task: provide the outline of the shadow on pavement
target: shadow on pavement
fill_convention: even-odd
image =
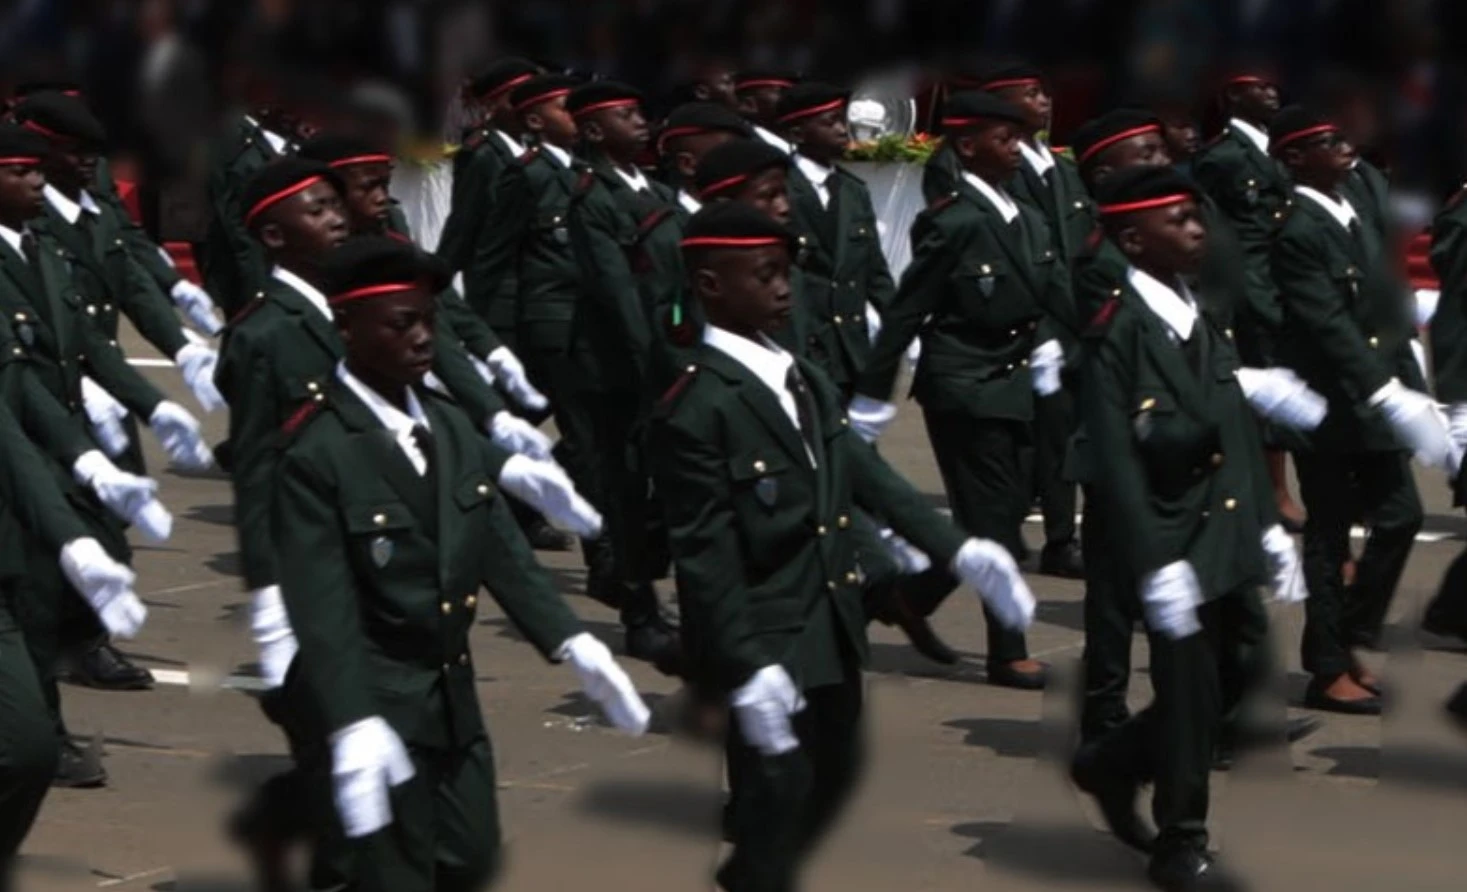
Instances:
[[[1002,718],[972,718],[947,721],[943,725],[965,732],[965,745],[984,747],[992,750],[998,756],[1017,758],[1032,758],[1039,753],[1041,738],[1041,725],[1039,721]]]
[[[715,786],[676,780],[607,780],[588,786],[578,803],[578,808],[584,813],[621,824],[632,824],[687,837],[705,838],[711,843],[716,842],[723,800],[723,793]]]
[[[1046,881],[1108,887],[1139,885],[1143,867],[1139,860],[1108,835],[1085,825],[1038,824],[997,822],[973,822],[954,825],[950,830],[953,834],[977,841],[963,854],[982,861],[990,867]]]

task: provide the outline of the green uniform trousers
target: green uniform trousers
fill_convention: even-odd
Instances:
[[[1021,528],[1030,503],[1032,459],[1032,424],[1008,419],[976,419],[964,413],[923,410],[924,420],[956,525],[974,536],[990,539],[1004,546],[1017,559],[1023,552]],[[1028,658],[1024,633],[1006,629],[985,605],[984,612],[987,628],[987,663],[991,667]],[[938,605],[928,602],[933,611]]]
[[[1130,719],[1127,695],[1131,670],[1131,651],[1135,624],[1142,618],[1138,584],[1117,558],[1121,552],[1106,540],[1107,525],[1100,507],[1100,500],[1087,492],[1082,519],[1082,544],[1085,568],[1083,676],[1080,728],[1082,742],[1090,743]]]
[[[1304,670],[1327,682],[1352,669],[1351,647],[1377,639],[1423,518],[1423,511],[1411,472],[1408,455],[1403,452],[1338,453],[1314,452],[1295,454],[1301,495],[1308,515],[1304,533],[1303,571],[1310,596],[1305,603],[1306,619],[1302,641],[1302,663]],[[1363,516],[1370,533],[1357,564],[1354,583],[1346,590],[1341,569],[1350,553],[1350,527],[1355,518]]]
[[[1259,640],[1266,617],[1254,586],[1246,586],[1204,604],[1196,611],[1202,631],[1176,642],[1157,632],[1149,633],[1150,669],[1156,697],[1148,707],[1095,742],[1095,758],[1102,769],[1133,781],[1154,783],[1153,818],[1159,831],[1155,851],[1160,856],[1187,849],[1205,850],[1208,842],[1209,781],[1215,746],[1226,714],[1232,713],[1256,689],[1261,673],[1246,659],[1261,656],[1256,647],[1240,647],[1239,642]]]
[[[10,875],[15,857],[34,821],[55,773],[59,742],[41,688],[40,680],[30,659],[20,627],[12,613],[10,591],[0,592],[0,892],[10,889]]]
[[[726,743],[726,764],[730,787],[730,808],[733,851],[717,873],[718,884],[728,892],[794,892],[801,864],[839,817],[861,775],[865,747],[862,721],[863,679],[854,668],[843,682],[804,690],[807,708],[790,718],[800,747],[778,756],[765,756],[743,739],[737,720],[731,717]]]
[[[1046,547],[1058,547],[1073,541],[1076,533],[1077,486],[1064,478],[1064,463],[1068,445],[1076,424],[1074,398],[1070,389],[1066,388],[1052,395],[1035,399],[1033,487],[1039,501],[1043,517]]]

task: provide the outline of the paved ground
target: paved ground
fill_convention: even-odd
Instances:
[[[1064,781],[1060,758],[1071,732],[1072,683],[1080,645],[1080,584],[1031,576],[1040,606],[1030,648],[1057,667],[1063,683],[1043,696],[990,688],[982,681],[982,618],[972,592],[956,595],[936,618],[941,632],[966,655],[953,672],[926,664],[887,629],[876,628],[870,683],[874,765],[853,816],[810,872],[809,890],[1140,889],[1141,863],[1099,830],[1098,816]],[[73,730],[100,739],[112,781],[105,791],[53,791],[25,848],[24,889],[93,889],[246,892],[242,861],[220,837],[222,818],[250,784],[284,764],[282,740],[245,693],[219,685],[248,686],[252,656],[243,619],[227,482],[219,476],[185,477],[164,470],[158,480],[178,520],[171,543],[138,550],[139,587],[151,610],[148,627],[126,650],[168,682],[147,693],[101,693],[67,687],[64,705]],[[1461,827],[1467,824],[1467,741],[1437,716],[1440,702],[1467,673],[1462,654],[1420,650],[1411,631],[1467,526],[1451,511],[1439,476],[1421,477],[1430,533],[1414,554],[1394,612],[1397,647],[1387,656],[1370,658],[1402,694],[1399,708],[1385,721],[1328,716],[1321,732],[1289,752],[1241,766],[1214,784],[1215,839],[1230,864],[1245,871],[1261,890],[1323,889],[1403,892],[1462,889]],[[499,754],[500,802],[511,862],[503,889],[689,890],[710,888],[721,777],[717,752],[660,734],[627,740],[597,722],[568,669],[545,665],[490,606],[473,641],[481,695]],[[941,494],[915,406],[907,406],[883,449],[925,492]],[[580,596],[581,574],[572,555],[548,555],[575,607],[596,632],[618,646],[612,613]],[[1296,608],[1276,611],[1281,659],[1291,668],[1287,689],[1296,702],[1303,690],[1295,653],[1302,612]],[[639,663],[628,667],[651,702],[677,687]],[[143,370],[177,397],[185,393],[174,371],[150,367]],[[222,440],[224,420],[208,418],[212,441]],[[1134,686],[1138,704],[1149,695],[1143,671]],[[1037,547],[1041,530],[1031,523],[1025,532]]]

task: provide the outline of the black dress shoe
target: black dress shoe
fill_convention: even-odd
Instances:
[[[154,678],[148,670],[134,664],[112,646],[110,642],[103,640],[97,644],[77,654],[71,662],[70,669],[62,675],[67,681],[89,687],[115,691],[148,690],[154,686]]]
[[[1095,798],[1109,830],[1122,843],[1143,853],[1151,852],[1156,836],[1144,824],[1137,809],[1136,803],[1140,787],[1140,782],[1107,771],[1097,758],[1095,746],[1085,746],[1080,749],[1071,764],[1071,778],[1079,789]]]
[[[1026,672],[1015,669],[1011,663],[989,664],[987,668],[987,679],[990,684],[1023,690],[1043,690],[1047,684],[1048,667],[1042,663],[1037,671]]]
[[[1311,681],[1305,692],[1304,705],[1309,708],[1349,715],[1378,716],[1382,711],[1382,701],[1379,695],[1357,700],[1341,700],[1324,694],[1324,685]]]
[[[1220,868],[1207,853],[1189,849],[1154,857],[1148,867],[1148,877],[1153,884],[1166,892],[1242,892],[1246,888],[1240,880]]]
[[[94,748],[83,748],[69,738],[62,738],[59,750],[57,768],[50,786],[58,788],[98,788],[106,785],[107,775]]]
[[[887,625],[893,625],[901,629],[915,650],[928,659],[943,665],[953,665],[959,662],[959,656],[933,630],[928,620],[911,606],[898,584],[892,588],[891,593],[876,610],[873,618]]]
[[[524,530],[525,536],[534,551],[563,552],[571,551],[575,543],[574,537],[555,528],[542,518],[538,518]]]
[[[632,622],[626,626],[625,649],[629,657],[651,663],[662,675],[681,676],[684,662],[681,639],[677,629],[659,614],[646,619]]]
[[[1084,577],[1084,565],[1082,552],[1078,542],[1071,541],[1054,545],[1046,545],[1040,555],[1039,570],[1041,574],[1073,579],[1080,579]]]

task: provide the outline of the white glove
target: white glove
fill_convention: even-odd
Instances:
[[[192,470],[203,470],[213,466],[214,458],[210,449],[203,441],[200,425],[187,410],[176,404],[165,400],[157,404],[148,423],[172,461],[181,467]]]
[[[1308,595],[1302,569],[1302,564],[1293,538],[1280,525],[1276,524],[1265,530],[1262,541],[1272,575],[1272,586],[1276,600],[1285,603],[1300,603],[1306,600]]]
[[[118,469],[100,450],[91,450],[79,456],[72,466],[73,476],[78,483],[91,489],[113,514],[135,526],[153,542],[166,542],[171,534],[173,517],[157,498],[157,482]]]
[[[593,539],[600,535],[602,528],[602,517],[575,489],[565,472],[553,462],[536,460],[517,454],[508,459],[503,466],[498,482],[502,489],[539,511],[551,524],[585,539]]]
[[[553,444],[549,437],[528,422],[506,411],[500,411],[491,418],[487,426],[490,437],[496,444],[507,450],[539,460],[551,460]]]
[[[1260,369],[1244,367],[1237,370],[1236,377],[1246,399],[1254,410],[1271,421],[1290,428],[1307,431],[1316,429],[1323,421],[1328,411],[1327,399],[1311,389],[1292,369],[1277,367]]]
[[[766,756],[774,756],[796,750],[800,744],[791,726],[790,717],[805,708],[806,702],[783,667],[777,663],[760,669],[744,685],[732,693],[731,704],[744,738]]]
[[[1427,467],[1448,468],[1451,453],[1446,418],[1437,405],[1429,396],[1407,389],[1395,378],[1369,398],[1369,405],[1380,410],[1397,435],[1414,453],[1418,461]]]
[[[1415,316],[1417,328],[1426,328],[1436,312],[1440,299],[1440,291],[1436,289],[1417,289],[1414,293]]]
[[[869,341],[874,344],[878,339],[882,326],[882,319],[877,309],[871,304],[867,302],[865,310]]]
[[[372,834],[391,824],[392,816],[388,789],[406,782],[414,776],[415,769],[403,742],[387,722],[380,717],[374,716],[354,723],[331,734],[333,784],[337,809],[347,837],[356,838]]]
[[[82,400],[92,434],[108,456],[115,457],[121,455],[128,447],[130,439],[123,422],[129,413],[127,409],[108,392],[89,377],[81,377],[80,382]]]
[[[1062,347],[1057,340],[1051,339],[1035,347],[1030,356],[1030,368],[1032,375],[1034,391],[1041,397],[1051,396],[1061,390],[1061,374],[1065,359]]]
[[[223,325],[217,314],[215,305],[207,291],[191,282],[181,279],[171,290],[170,295],[172,299],[194,327],[209,337],[215,337],[222,331]]]
[[[279,586],[272,585],[251,591],[251,636],[259,651],[262,680],[272,689],[280,687],[298,650],[297,641],[292,631]]]
[[[1467,403],[1457,403],[1449,406],[1447,410],[1449,437],[1451,441],[1450,464],[1447,470],[1451,476],[1455,477],[1461,467],[1463,458],[1467,455]]]
[[[1200,584],[1189,561],[1181,560],[1167,565],[1151,573],[1143,580],[1141,596],[1148,625],[1174,640],[1180,640],[1200,631],[1201,627],[1195,611],[1202,602]]]
[[[92,607],[110,635],[123,639],[135,637],[142,627],[148,612],[134,591],[135,575],[128,567],[112,559],[96,539],[80,538],[69,542],[60,549],[59,563],[65,577]]]
[[[1005,627],[1016,630],[1025,629],[1032,623],[1035,610],[1035,600],[1016,563],[1006,548],[991,540],[972,538],[965,542],[953,559],[951,569],[964,583],[975,589]]]
[[[852,427],[866,442],[871,443],[879,439],[897,415],[897,408],[895,404],[881,401],[861,395],[855,395],[846,411]]]
[[[916,337],[908,347],[905,353],[905,359],[908,365],[909,371],[914,372],[920,360],[922,350],[921,337]]]
[[[582,632],[567,640],[556,653],[556,659],[569,662],[574,669],[587,696],[599,704],[606,716],[617,729],[633,736],[641,736],[647,729],[650,718],[650,711],[636,690],[629,677],[614,659],[608,648],[591,634]]]
[[[502,346],[493,351],[484,359],[511,396],[524,408],[534,412],[544,411],[549,405],[548,399],[531,384],[521,362],[508,347]]]
[[[469,357],[473,366],[487,386],[494,387],[496,383],[497,379],[493,371],[485,361],[470,354]]]
[[[174,359],[186,383],[206,413],[225,406],[225,402],[213,381],[218,358],[217,352],[208,346],[190,343],[180,348]]]
[[[908,575],[920,573],[931,567],[931,561],[928,555],[908,542],[889,528],[879,530],[878,535],[888,555],[898,566],[902,574]]]

